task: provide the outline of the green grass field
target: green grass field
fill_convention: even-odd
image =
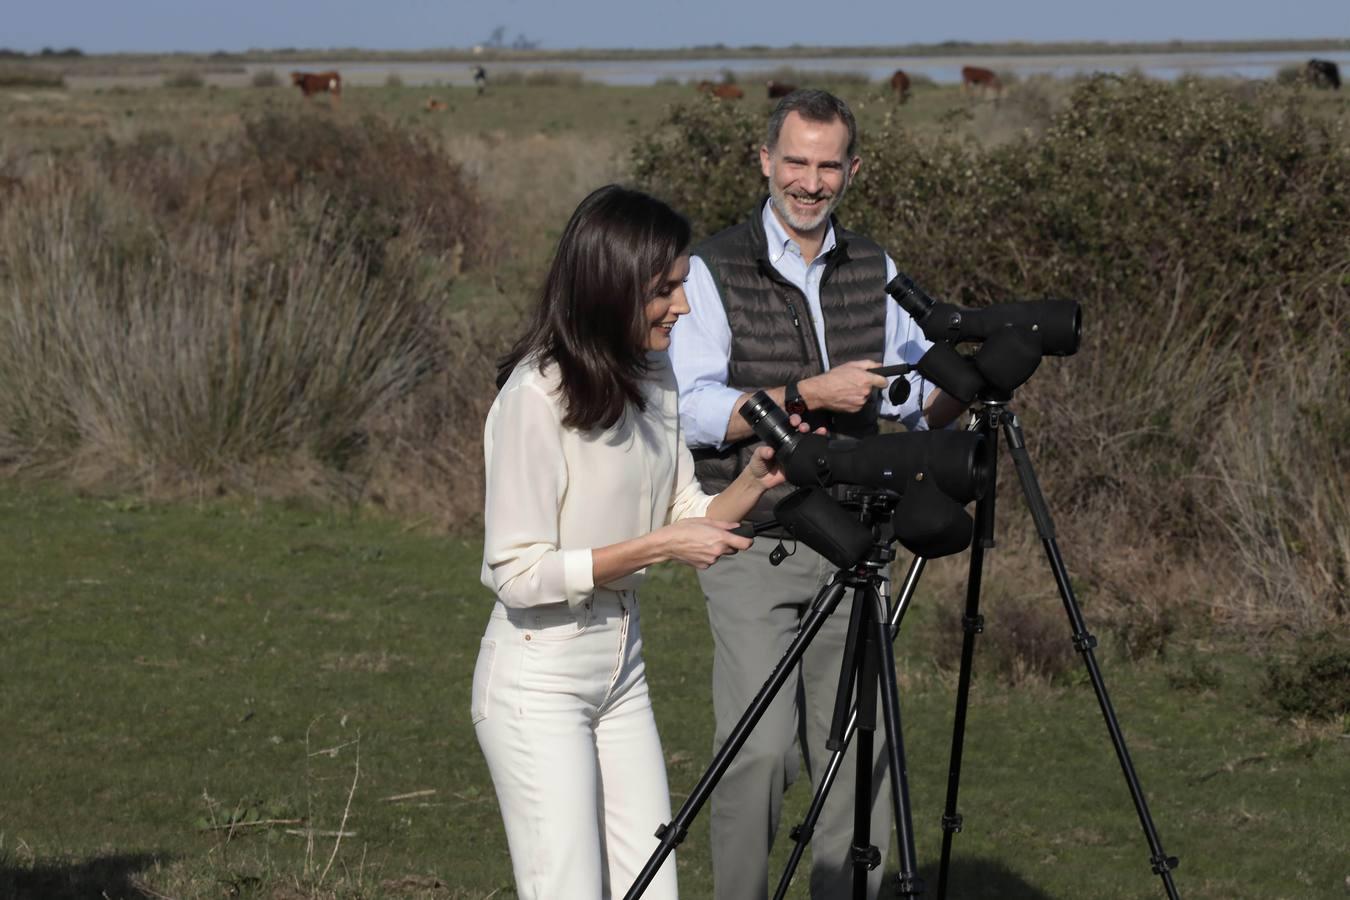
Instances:
[[[501,898],[514,896],[502,826],[467,713],[473,663],[492,598],[477,582],[481,540],[472,530],[450,535],[357,508],[232,498],[160,503],[6,476],[0,495],[0,900],[156,898]],[[1289,648],[1278,633],[1219,631],[1198,611],[1136,660],[1124,651],[1119,619],[1106,628],[1106,606],[1150,609],[1147,589],[1116,601],[1090,583],[1082,590],[1086,616],[1103,643],[1097,652],[1165,848],[1182,859],[1176,883],[1186,899],[1345,897],[1350,889],[1350,721],[1294,719],[1277,711],[1267,692],[1267,667]],[[995,678],[993,642],[1038,603],[1063,625],[1050,576],[1024,531],[993,554],[983,610],[988,621],[967,742],[952,897],[1075,900],[1163,897],[1096,704],[1062,626],[1067,676]],[[351,88],[332,114],[354,122],[371,113],[424,132],[461,162],[491,208],[490,235],[504,247],[492,268],[465,273],[450,289],[451,310],[512,329],[568,212],[592,187],[628,176],[632,142],[693,88],[496,85],[484,99],[463,88]],[[144,90],[0,90],[0,202],[12,181],[70,160],[106,139],[120,144],[158,130],[208,145],[262,112],[305,104],[292,88],[159,88]],[[921,871],[934,887],[955,680],[947,661],[960,639],[947,625],[961,605],[964,557],[933,564],[896,647]],[[650,676],[677,805],[711,758],[710,639],[695,580],[687,569],[657,568],[643,593]],[[868,130],[891,116],[915,131],[956,133],[991,145],[1045,123],[1068,86],[1027,81],[998,105],[968,101],[954,88],[921,86],[900,110],[874,85],[838,84]],[[698,819],[678,857],[684,897],[711,897],[706,821]],[[1187,592],[1223,595],[1211,583],[1176,579],[1180,609],[1221,607],[1187,601]],[[1069,572],[1088,578],[1090,548],[1065,544]],[[1329,116],[1343,116],[1348,98],[1325,91],[1308,100]],[[802,784],[791,793],[784,828],[800,820],[810,797]],[[1092,523],[1099,544],[1114,536],[1109,521]],[[769,102],[754,91],[743,103],[767,113]],[[448,103],[445,112],[424,111],[431,96]]]
[[[56,487],[0,487],[0,722],[4,722],[0,798],[0,896],[19,898],[176,897],[513,897],[503,831],[467,714],[472,665],[491,599],[477,581],[478,541],[416,533],[403,524],[302,506],[221,501],[166,505],[76,496]],[[1247,646],[1180,639],[1163,661],[1130,664],[1105,638],[1099,655],[1165,847],[1183,859],[1176,882],[1189,899],[1344,897],[1350,815],[1344,802],[1350,759],[1343,722],[1322,725],[1277,718],[1262,696],[1264,665]],[[960,898],[1137,898],[1163,895],[1087,681],[1075,670],[1059,685],[1031,682],[1014,689],[977,676],[968,739],[952,892]],[[677,804],[710,758],[709,640],[696,584],[688,571],[663,567],[643,592],[650,676]],[[934,885],[954,679],[933,663],[939,644],[958,639],[936,628],[937,610],[960,603],[960,561],[933,566],[896,647],[922,874]],[[700,818],[678,857],[685,897],[711,896],[706,826]],[[787,822],[798,822],[809,797],[801,784],[792,793]],[[1000,627],[997,599],[985,605],[991,631]]]

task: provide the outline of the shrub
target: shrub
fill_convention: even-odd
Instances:
[[[279,86],[282,82],[276,70],[270,69],[260,69],[254,72],[251,78],[251,83],[254,88],[270,88]]]
[[[469,490],[481,479],[481,448],[472,450],[491,391],[491,364],[501,340],[471,333],[454,344],[444,313],[447,287],[462,267],[481,264],[489,230],[475,191],[454,163],[422,140],[376,121],[343,124],[308,114],[255,121],[210,147],[153,132],[20,174],[0,210],[0,461],[8,465],[74,472],[99,484],[198,490],[218,487],[378,498],[416,512],[473,519],[482,504]],[[417,479],[434,474],[438,490]]]
[[[386,77],[385,82],[385,86],[389,88],[400,88],[404,87],[404,82],[400,74],[396,72],[390,72]]]
[[[973,671],[991,674],[1006,684],[1053,683],[1062,678],[1077,659],[1072,647],[1070,630],[1057,598],[1030,599],[1011,595],[1001,590],[986,590],[982,605],[985,628],[976,638],[975,666]],[[964,631],[964,609],[952,604],[938,607],[937,619],[940,635],[936,663],[943,669],[954,672],[959,669]]]
[[[1151,554],[1131,551],[1164,540],[1172,561],[1191,556],[1214,574],[1230,573],[1234,588],[1207,601],[1218,618],[1280,617],[1308,624],[1346,615],[1350,583],[1350,506],[1344,474],[1350,399],[1341,388],[1350,341],[1350,256],[1340,224],[1350,216],[1350,139],[1345,120],[1309,114],[1302,91],[1235,89],[1194,79],[1174,84],[1100,75],[1077,83],[1066,99],[1046,105],[1044,128],[990,148],[947,137],[919,139],[896,119],[860,135],[864,165],[841,211],[843,221],[892,249],[898,265],[936,296],[975,306],[1019,298],[1070,297],[1083,303],[1086,339],[1072,360],[1046,360],[1017,397],[1038,473],[1058,518],[1090,540],[1107,531],[1121,540],[1120,549],[1087,554],[1084,576],[1109,597],[1124,597],[1166,580]],[[637,143],[632,159],[636,181],[686,212],[704,235],[741,220],[765,190],[756,159],[764,118],[727,104],[691,104],[672,108],[662,128]],[[1272,575],[1252,584],[1244,573],[1270,564]],[[1102,529],[1106,515],[1126,526]]]
[[[1289,714],[1321,719],[1332,719],[1350,714],[1350,646],[1326,634],[1303,640],[1298,647],[1295,659],[1289,662],[1271,664],[1268,669],[1267,694],[1281,710]]]
[[[31,66],[2,66],[0,70],[0,87],[8,87],[33,89],[54,88],[65,88],[65,82],[64,76],[61,72]]]
[[[292,245],[281,266],[256,267],[241,232],[234,240],[204,231],[168,235],[137,214],[127,196],[76,178],[52,185],[45,196],[6,218],[0,246],[10,264],[0,296],[0,385],[0,449],[9,459],[58,461],[108,472],[138,473],[153,483],[223,478],[262,461],[297,452],[339,470],[351,462],[373,415],[406,394],[437,365],[436,295],[404,278],[374,280],[365,272],[360,254],[335,242],[334,234],[319,226]],[[131,234],[113,243],[104,238],[119,219]]]
[[[378,273],[394,240],[410,241],[440,264],[449,276],[485,260],[489,244],[482,230],[483,206],[458,165],[424,138],[371,116],[352,123],[310,109],[296,112],[268,113],[246,120],[243,129],[207,154],[194,153],[162,133],[144,132],[128,143],[104,143],[97,156],[120,180],[141,190],[157,216],[181,224],[205,221],[223,235],[235,228],[241,212],[250,223],[271,217],[280,203],[301,218],[321,208],[333,240],[357,251],[371,273]],[[295,198],[314,190],[328,199],[322,207],[296,205]]]
[[[183,71],[166,76],[163,82],[163,87],[177,89],[201,89],[205,83],[201,74],[191,71]]]

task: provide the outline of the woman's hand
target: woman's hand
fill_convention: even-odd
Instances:
[[[748,476],[758,484],[762,490],[766,491],[784,483],[786,479],[784,474],[774,458],[774,449],[766,445],[762,445],[756,449],[747,466]]]
[[[661,542],[663,557],[668,560],[675,560],[705,570],[722,556],[750,548],[753,542],[751,538],[733,534],[731,530],[739,526],[738,522],[699,517],[690,517],[663,527],[651,534]]]
[[[748,476],[765,491],[783,484],[786,478],[774,457],[774,449],[765,445],[758,448],[747,465]],[[810,431],[809,425],[798,415],[794,414],[789,417],[789,422],[798,432],[805,433]],[[822,427],[815,430],[815,434],[826,435],[827,431]]]

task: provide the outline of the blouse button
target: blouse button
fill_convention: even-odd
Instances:
[[[532,635],[528,633],[526,633],[524,637],[525,642],[526,641],[531,641],[532,639]]]

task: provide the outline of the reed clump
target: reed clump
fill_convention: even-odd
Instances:
[[[206,147],[152,133],[125,144],[107,143],[86,154],[5,167],[8,201],[0,209],[0,456],[8,467],[70,474],[87,483],[175,492],[229,490],[324,493],[358,501],[373,496],[416,499],[410,511],[471,520],[481,501],[459,494],[476,476],[431,486],[385,484],[436,468],[449,440],[478,409],[451,423],[431,411],[460,409],[448,396],[462,387],[447,363],[490,369],[480,358],[467,363],[444,305],[454,276],[486,260],[487,222],[476,194],[454,162],[414,136],[376,123],[322,122],[308,115],[254,119],[218,144]],[[470,345],[474,354],[493,354],[495,342],[485,338]],[[470,403],[491,402],[478,385]]]

